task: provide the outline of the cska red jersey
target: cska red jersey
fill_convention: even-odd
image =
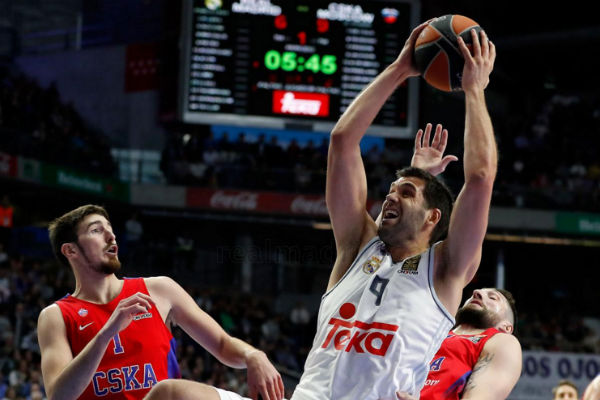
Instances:
[[[88,386],[79,398],[84,400],[99,399],[142,399],[153,386],[160,381],[169,378],[180,378],[180,372],[175,356],[175,342],[156,307],[152,307],[148,312],[136,315],[130,325],[112,338],[101,361]],[[107,304],[96,304],[67,295],[55,303],[60,307],[66,327],[67,336],[74,357],[78,355],[87,344],[99,331],[109,318],[120,301],[138,292],[149,294],[143,278],[129,279],[125,278],[121,293]]]
[[[420,400],[435,400],[446,399],[458,400],[462,394],[466,383],[472,372],[472,368],[475,366],[486,342],[492,337],[501,331],[494,328],[490,328],[479,334],[471,335],[458,335],[450,331],[447,337],[444,341],[430,364],[430,370],[423,388],[420,395]]]

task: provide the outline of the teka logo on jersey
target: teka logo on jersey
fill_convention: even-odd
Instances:
[[[366,353],[384,357],[394,337],[394,332],[398,331],[398,326],[390,324],[377,322],[367,323],[357,320],[349,321],[354,315],[356,311],[356,307],[351,303],[345,303],[340,308],[339,314],[344,319],[331,318],[329,322],[332,326],[324,342],[321,347],[326,348],[331,345],[337,350],[347,352]]]
[[[273,93],[273,112],[280,114],[308,115],[311,116],[329,116],[329,97],[327,94],[311,93],[298,92],[275,90]]]

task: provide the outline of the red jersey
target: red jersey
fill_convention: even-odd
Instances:
[[[130,325],[112,338],[90,383],[79,399],[87,400],[100,398],[113,400],[120,399],[142,399],[154,384],[167,378],[180,378],[180,372],[175,356],[175,342],[156,307],[152,307],[148,312],[136,315]],[[66,327],[67,336],[74,357],[78,355],[87,344],[99,331],[109,318],[120,301],[138,292],[149,294],[143,278],[130,279],[126,278],[120,294],[107,304],[96,304],[67,295],[55,303],[60,307]]]
[[[430,364],[430,370],[423,388],[420,394],[420,400],[454,399],[458,400],[462,394],[466,383],[472,372],[472,369],[477,362],[485,344],[488,340],[500,331],[494,328],[490,328],[479,334],[471,335],[458,335],[451,330]]]

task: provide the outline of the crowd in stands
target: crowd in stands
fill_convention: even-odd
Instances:
[[[518,124],[507,125],[507,132],[499,132],[506,138],[500,142],[501,161],[496,192],[505,192],[514,199],[513,205],[518,207],[568,209],[595,211],[600,210],[600,160],[597,153],[600,148],[600,111],[597,94],[580,93],[574,94],[554,94],[541,103],[538,111],[530,116],[522,116]]]
[[[104,176],[115,177],[118,169],[110,153],[111,144],[105,136],[88,128],[73,104],[63,102],[55,85],[44,88],[35,80],[12,68],[0,66],[0,151],[16,156],[21,156],[74,168]]]
[[[174,133],[170,135],[162,154],[161,169],[170,184],[206,186],[229,188],[302,192],[306,193],[323,192],[328,144],[327,138],[317,145],[313,140],[302,146],[294,139],[284,146],[275,135],[268,138],[263,133],[255,140],[248,140],[242,131],[233,137],[226,133],[217,138],[210,132],[206,134],[188,134]]]
[[[499,206],[551,209],[572,209],[592,211],[600,209],[600,160],[597,156],[597,150],[600,146],[600,111],[593,95],[565,95],[555,94],[540,104],[531,115],[511,116],[505,121],[498,121],[496,128],[501,157],[493,204]],[[296,140],[281,144],[276,136],[267,137],[263,134],[250,141],[242,131],[215,139],[212,133],[175,133],[169,137],[163,152],[161,168],[170,184],[197,185],[227,188],[323,193],[324,187],[328,141],[326,136],[318,145],[311,141],[301,147]],[[397,169],[409,164],[412,153],[412,140],[387,140],[384,148],[375,146],[362,152],[369,183],[370,197],[379,198],[388,191],[390,181]],[[449,168],[444,177],[451,182],[459,183],[462,178],[458,173],[461,168]]]

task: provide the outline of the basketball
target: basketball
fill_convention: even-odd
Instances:
[[[460,15],[449,14],[437,18],[430,22],[420,34],[416,41],[414,53],[416,66],[427,83],[441,91],[462,91],[461,84],[462,75],[464,64],[464,60],[456,38],[460,35],[470,49],[472,44],[471,29],[475,29],[478,34],[481,30],[479,24],[470,18]]]

